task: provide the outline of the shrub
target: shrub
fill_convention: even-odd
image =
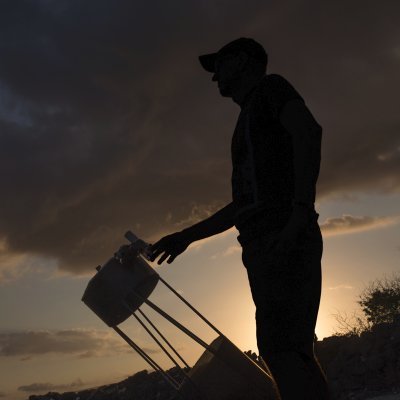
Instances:
[[[400,274],[393,274],[393,278],[389,279],[385,277],[384,280],[377,280],[373,282],[366,288],[364,290],[360,296],[361,300],[357,302],[361,307],[364,314],[369,322],[373,325],[381,323],[393,323],[397,315],[400,315]]]
[[[333,315],[338,323],[338,330],[332,334],[335,336],[350,336],[355,335],[359,336],[362,332],[371,330],[372,326],[382,323],[393,323],[400,315],[400,274],[393,274],[391,278],[377,279],[369,284],[362,292],[359,296],[360,300],[356,302],[361,306],[362,315],[355,312],[349,317],[346,313],[342,314],[339,312]]]

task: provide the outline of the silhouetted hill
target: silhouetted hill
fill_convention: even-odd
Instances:
[[[323,368],[327,374],[333,400],[360,400],[371,399],[378,395],[397,394],[394,399],[400,399],[400,319],[392,324],[383,324],[377,325],[369,332],[365,332],[360,336],[331,336],[315,343],[315,351]],[[45,395],[31,395],[28,400],[169,400],[174,396],[174,392],[159,373],[144,370],[118,383],[85,390],[77,392],[60,393],[49,393]],[[168,371],[178,381],[182,381],[182,375],[176,367]]]

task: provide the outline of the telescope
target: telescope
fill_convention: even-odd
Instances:
[[[82,301],[108,326],[112,329],[155,370],[159,372],[176,393],[175,400],[277,400],[272,379],[268,372],[262,368],[236,346],[167,282],[149,265],[148,244],[129,231],[124,236],[130,243],[123,245],[105,264],[97,266],[95,275],[91,278],[83,294]],[[162,284],[181,302],[217,334],[216,339],[208,343],[183,324],[171,316],[169,312],[150,300],[152,293],[158,284]],[[172,340],[167,338],[143,310],[143,304],[148,306],[177,329],[204,348],[203,352],[197,362],[191,368],[178,351]],[[118,326],[132,317],[141,326],[165,355],[181,372],[183,378],[179,382]]]

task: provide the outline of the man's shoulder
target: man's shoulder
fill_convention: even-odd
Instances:
[[[272,74],[265,75],[263,79],[259,83],[255,92],[255,97],[266,99],[264,100],[270,99],[276,96],[280,97],[279,96],[282,92],[286,92],[291,89],[294,90],[291,84],[282,76],[276,73]]]
[[[287,102],[293,99],[302,99],[302,96],[298,92],[286,78],[279,74],[267,74],[263,80],[258,91],[258,104],[266,104],[270,107],[274,108],[278,111]]]
[[[294,87],[292,85],[286,78],[279,74],[273,73],[275,74],[270,74],[266,75],[266,77],[264,85],[265,89],[267,89],[275,91],[293,89],[294,91]]]
[[[281,75],[276,73],[272,73],[270,74],[266,74],[266,81],[273,82],[286,81],[286,79]]]

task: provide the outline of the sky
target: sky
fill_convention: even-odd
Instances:
[[[97,265],[105,263],[125,240],[123,236],[128,229],[150,243],[207,217],[231,201],[231,173],[230,142],[240,109],[231,99],[221,97],[211,74],[202,69],[197,56],[213,52],[237,37],[250,37],[260,42],[269,54],[268,73],[280,73],[296,88],[323,129],[321,170],[317,186],[316,208],[324,241],[322,294],[316,330],[319,339],[329,336],[338,328],[334,314],[358,312],[357,298],[367,283],[399,271],[400,239],[400,120],[398,94],[400,90],[400,4],[394,0],[379,3],[368,0],[340,1],[290,0],[285,2],[248,0],[152,1],[2,0],[0,4],[0,168],[2,192],[0,198],[0,398],[25,399],[32,393],[74,390],[115,382],[147,367],[120,338],[81,302],[82,294]],[[187,298],[242,350],[256,350],[254,311],[235,227],[223,233],[193,244],[170,265],[154,266],[162,277]],[[159,284],[151,298],[209,341],[215,336]],[[152,315],[191,364],[195,362],[203,350],[163,321]],[[121,326],[166,367],[170,365],[133,319]]]

